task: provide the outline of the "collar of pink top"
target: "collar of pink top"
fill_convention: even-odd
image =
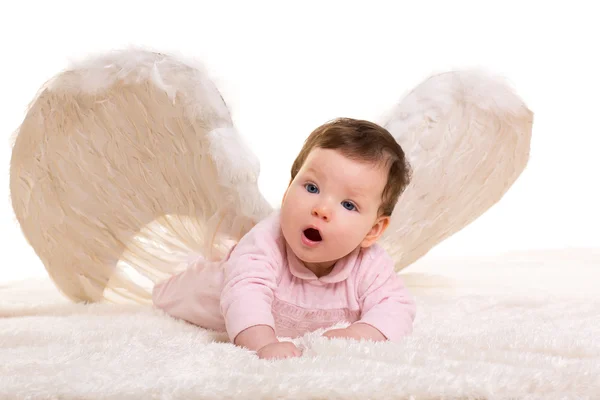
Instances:
[[[300,279],[308,281],[312,284],[321,285],[336,283],[346,280],[349,276],[356,262],[360,251],[360,247],[345,257],[337,261],[332,271],[328,274],[319,278],[300,261],[293,252],[290,247],[286,245],[287,260],[289,269],[292,275]]]

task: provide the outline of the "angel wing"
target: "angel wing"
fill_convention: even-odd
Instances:
[[[11,161],[11,201],[24,234],[59,289],[73,301],[122,301],[149,302],[153,284],[178,271],[192,253],[216,260],[272,209],[258,189],[259,162],[235,129],[225,102],[202,66],[170,56],[139,50],[127,50],[90,58],[61,73],[45,85],[34,100],[16,134]],[[383,243],[402,269],[445,238],[459,230],[496,202],[517,177],[527,161],[532,114],[505,87],[487,78],[462,72],[437,76],[425,82],[392,109],[388,120],[383,123],[404,147],[413,166],[413,179],[399,203]]]
[[[43,263],[50,277],[64,294],[74,301],[122,301],[149,302],[152,284],[176,272],[192,253],[215,259],[223,256],[228,247],[272,210],[258,189],[259,162],[234,128],[229,111],[219,92],[202,66],[168,55],[134,49],[104,54],[81,61],[49,81],[35,98],[16,134],[10,166],[10,185],[12,205],[24,235]]]
[[[524,170],[528,162],[532,132],[533,114],[504,79],[480,70],[466,70],[443,73],[430,77],[410,92],[388,112],[381,124],[387,128],[405,150],[412,167],[412,180],[400,198],[391,218],[390,226],[380,241],[396,262],[397,271],[410,265],[442,241],[459,231],[481,215],[500,200]]]

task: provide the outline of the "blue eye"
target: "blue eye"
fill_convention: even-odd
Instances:
[[[305,187],[308,192],[311,193],[315,194],[319,192],[319,190],[316,185],[312,184],[306,184]]]
[[[354,211],[356,208],[356,206],[352,203],[348,201],[343,201],[345,202],[342,202],[343,207],[350,211]]]

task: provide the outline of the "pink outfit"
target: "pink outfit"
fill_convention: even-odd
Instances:
[[[172,316],[206,328],[226,332],[232,341],[241,331],[256,325],[270,325],[280,337],[296,337],[320,328],[327,328],[339,322],[353,323],[359,321],[372,325],[394,342],[411,333],[415,314],[415,304],[398,275],[394,272],[392,260],[380,246],[374,245],[367,249],[358,249],[336,263],[330,274],[319,278],[296,258],[285,242],[279,226],[279,213],[275,212],[257,225],[234,247],[223,261],[215,262],[196,261],[185,271],[157,285],[153,292],[154,305]]]

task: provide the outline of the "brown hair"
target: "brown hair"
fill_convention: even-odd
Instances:
[[[411,177],[411,168],[402,148],[390,133],[384,128],[372,122],[348,118],[339,118],[321,125],[312,132],[306,140],[291,169],[291,180],[293,181],[309,154],[314,148],[333,149],[340,151],[343,155],[351,159],[368,162],[377,163],[385,162],[389,167],[387,182],[382,194],[382,203],[379,212],[386,217],[391,215],[400,196],[410,181]]]

